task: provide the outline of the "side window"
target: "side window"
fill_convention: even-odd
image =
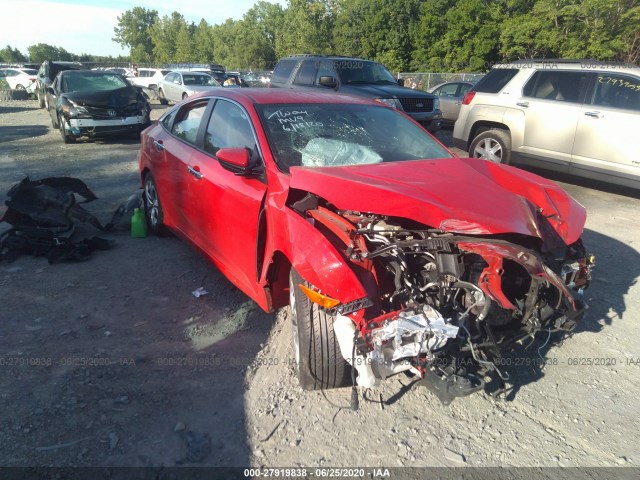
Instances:
[[[215,155],[218,150],[222,148],[240,148],[245,147],[253,150],[256,146],[253,131],[249,121],[248,116],[242,108],[226,100],[218,100],[215,105],[206,131],[204,143],[204,150],[209,153]]]
[[[332,76],[336,81],[336,73],[334,67],[333,62],[325,60],[318,62],[318,68],[316,76],[315,84],[320,86],[320,77],[325,76]]]
[[[456,96],[456,92],[459,84],[455,83],[451,83],[453,84],[448,84],[443,86],[438,89],[438,93],[433,92],[439,96],[449,96],[454,97]]]
[[[561,101],[576,103],[580,103],[580,94],[583,90],[586,84],[588,76],[588,72],[574,71],[576,72],[561,72],[553,71],[537,71],[524,86],[523,91],[524,96],[542,99]]]
[[[165,129],[170,130],[170,128],[175,118],[178,111],[177,109],[174,109],[164,116],[164,117],[161,122]]]
[[[180,109],[177,114],[171,130],[171,133],[191,144],[195,145],[198,131],[205,111],[208,103],[208,101],[197,101],[184,106]]]
[[[607,73],[598,73],[593,101],[594,105],[640,111],[640,78],[621,74]]]
[[[284,59],[279,62],[276,66],[271,78],[271,83],[286,83],[291,73],[297,62],[297,60],[293,59]]]
[[[170,82],[174,82],[174,81],[178,74],[176,73],[170,73],[165,77],[165,81]]]
[[[298,72],[293,84],[304,85],[312,85],[315,77],[316,67],[316,61],[306,60],[308,61],[303,62],[302,66]]]

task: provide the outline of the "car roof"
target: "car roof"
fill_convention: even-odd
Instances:
[[[123,76],[119,72],[111,70],[88,70],[72,69],[70,70],[64,70],[58,73],[61,75],[76,75],[81,74],[87,76],[97,76],[114,75]]]
[[[296,90],[287,90],[271,88],[244,88],[242,89],[217,89],[213,91],[203,93],[197,96],[207,96],[213,93],[215,96],[227,98],[238,101],[248,101],[255,104],[305,103],[310,104],[371,104],[382,105],[364,98],[334,93],[314,92],[310,93]]]

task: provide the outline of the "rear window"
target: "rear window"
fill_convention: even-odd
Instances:
[[[497,69],[493,69],[479,81],[473,89],[475,92],[490,93],[497,93],[504,88],[507,84],[519,71],[518,69],[506,69],[501,68]]]
[[[293,59],[286,59],[280,61],[277,65],[275,69],[271,78],[271,83],[286,83],[291,73],[297,62],[297,60]]]

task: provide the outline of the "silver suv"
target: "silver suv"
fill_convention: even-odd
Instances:
[[[514,63],[497,65],[464,97],[458,119],[455,124],[453,138],[455,146],[469,152],[470,156],[508,164],[512,162],[535,166],[640,189],[640,67],[591,61],[553,60],[522,60]]]

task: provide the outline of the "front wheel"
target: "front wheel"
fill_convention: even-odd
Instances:
[[[61,136],[62,139],[65,144],[75,143],[75,137],[72,136],[67,134],[66,121],[63,116],[58,116],[58,121],[59,129]]]
[[[333,328],[335,316],[309,300],[299,287],[300,283],[309,286],[293,268],[290,273],[290,314],[292,323],[293,343],[299,382],[302,388],[306,390],[317,390],[344,387],[350,385],[351,367],[342,356]]]
[[[469,149],[469,157],[484,159],[497,163],[510,164],[511,158],[511,141],[509,135],[506,131],[498,129],[492,129],[483,132],[476,136],[472,142]]]
[[[37,93],[38,103],[40,108],[45,108],[45,98],[39,92]]]

